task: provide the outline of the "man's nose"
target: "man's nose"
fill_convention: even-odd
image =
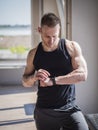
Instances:
[[[54,39],[52,36],[50,39],[51,44],[52,42],[53,44]]]

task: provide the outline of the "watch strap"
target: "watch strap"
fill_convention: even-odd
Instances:
[[[56,85],[55,77],[52,77],[51,80],[53,83],[53,85]]]

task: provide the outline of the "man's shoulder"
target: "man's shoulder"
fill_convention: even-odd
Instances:
[[[78,44],[76,41],[72,40],[70,40],[66,39],[66,43],[69,44]]]
[[[29,51],[28,55],[29,54],[30,55],[34,55],[36,53],[37,49],[37,47],[33,48]]]
[[[33,59],[36,53],[38,47],[34,47],[36,48],[32,48],[28,53],[28,58],[31,59],[32,58]]]
[[[66,46],[68,51],[71,56],[76,52],[74,51],[80,50],[80,48],[79,44],[75,41],[70,40],[66,40]]]
[[[80,47],[79,43],[75,41],[71,40],[66,40],[66,46],[68,47],[75,48]]]

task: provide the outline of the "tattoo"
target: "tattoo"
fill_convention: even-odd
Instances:
[[[24,74],[23,77],[26,79],[30,78],[29,77],[34,75],[35,71],[35,69],[32,73],[28,74]]]

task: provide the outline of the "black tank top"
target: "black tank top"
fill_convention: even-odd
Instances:
[[[73,70],[71,62],[71,58],[66,48],[66,44],[64,39],[62,39],[59,41],[59,45],[57,49],[51,52],[47,52],[43,50],[42,43],[39,43],[34,59],[33,63],[35,67],[35,70],[44,69],[48,71],[51,75],[51,77],[57,77],[55,76],[65,75],[69,73]],[[40,87],[40,85],[38,85],[38,94],[36,106],[40,108],[44,108],[61,109],[67,109],[73,106],[75,99],[75,87],[72,83],[71,85],[58,85],[54,86]]]

